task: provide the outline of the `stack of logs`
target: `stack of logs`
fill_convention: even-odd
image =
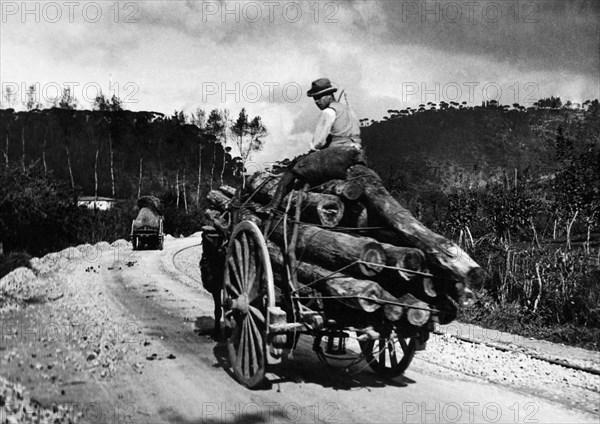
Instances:
[[[239,193],[231,187],[225,186],[209,192],[207,199],[212,206],[204,215],[214,228],[227,238],[233,229],[231,223],[252,220],[265,232],[276,283],[291,278],[300,286],[316,284],[323,296],[340,296],[345,304],[369,312],[382,307],[386,317],[394,322],[404,314],[412,325],[423,325],[429,318],[428,308],[432,305],[439,308],[439,293],[446,297],[447,290],[438,283],[450,281],[457,300],[470,288],[477,287],[481,282],[484,272],[471,258],[454,243],[428,229],[417,220],[388,193],[375,173],[365,166],[357,165],[349,169],[346,180],[333,180],[309,190],[295,190],[285,198],[278,211],[271,216],[257,213],[257,208],[268,203],[271,199],[279,182],[279,176],[264,172],[254,174],[247,182],[246,188]],[[370,297],[392,302],[384,305],[369,301]],[[295,265],[287,269],[285,265],[291,261]],[[290,278],[290,268],[294,274]],[[407,308],[397,304],[412,306]]]

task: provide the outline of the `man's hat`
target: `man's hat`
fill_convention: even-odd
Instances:
[[[337,88],[332,87],[330,80],[327,78],[321,78],[312,82],[311,89],[307,93],[307,97],[319,97],[335,93],[337,90]]]

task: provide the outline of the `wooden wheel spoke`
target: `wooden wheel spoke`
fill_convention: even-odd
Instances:
[[[259,275],[258,270],[257,262],[260,263],[256,259],[256,253],[257,252],[253,251],[254,245],[251,239],[249,245],[251,249],[248,256],[248,270],[247,277],[249,282],[255,287],[261,288],[261,281],[256,277]],[[260,284],[254,284],[255,281]],[[253,296],[250,296],[250,299],[253,299]]]
[[[237,297],[241,296],[240,295],[239,291],[230,283],[232,282],[226,281],[225,284],[227,289],[231,291]]]
[[[233,270],[233,273],[235,277],[237,284],[238,291],[241,293],[244,289],[239,271],[233,257],[229,257],[228,260],[228,264],[231,270]],[[231,277],[231,273],[229,273],[230,277]]]
[[[252,284],[253,280],[250,277],[250,249],[246,233],[241,233],[241,244],[243,259],[243,270],[244,278],[248,288],[247,293],[252,288]]]
[[[262,337],[259,329],[254,320],[250,317],[251,330],[250,338],[252,349],[252,365],[253,373],[256,373],[259,368],[261,361],[262,363],[263,358],[259,356],[262,349]],[[256,349],[255,345],[258,347]]]
[[[251,266],[250,273],[250,277],[252,282],[252,286],[250,290],[248,295],[249,299],[249,303],[254,303],[264,295],[263,282],[257,277],[256,268]]]
[[[255,272],[256,274],[254,278],[257,281],[260,288],[264,288],[267,283],[265,280],[265,275],[262,261],[259,255],[257,254],[255,258]]]
[[[390,339],[389,341],[388,339],[388,345],[390,361],[390,367],[394,368],[398,364],[396,352],[396,348],[394,340]]]
[[[266,324],[266,321],[264,316],[260,309],[256,308],[255,306],[249,305],[250,312],[264,325]]]
[[[398,337],[398,340],[401,346],[404,355],[407,355],[409,351],[409,349],[408,345],[403,337]]]
[[[236,361],[235,366],[238,370],[242,370],[242,362],[244,354],[245,346],[245,336],[247,331],[246,328],[246,324],[245,320],[244,320],[240,330],[238,344],[236,351]]]
[[[379,361],[381,365],[385,365],[385,351],[386,353],[385,345],[385,341],[384,339],[380,339],[379,342]]]
[[[361,350],[365,356],[367,362],[373,371],[382,376],[389,378],[393,378],[403,374],[409,365],[413,358],[415,350],[415,343],[413,338],[403,338],[393,335],[384,339],[372,340],[361,345]],[[389,350],[388,358],[386,361],[386,350]],[[402,349],[398,348],[398,343]]]
[[[249,323],[250,317],[246,316],[244,320],[244,326],[246,330],[244,340],[245,344],[243,366],[243,375],[247,378],[251,378],[249,363],[250,359],[250,355],[253,354],[252,343],[251,345],[252,335],[252,330]]]
[[[240,285],[243,292],[247,292],[247,286],[248,282],[246,280],[246,276],[244,273],[243,257],[242,248],[241,244],[239,240],[235,239],[234,241],[234,245],[236,260],[236,266],[238,267],[238,271],[240,276]]]

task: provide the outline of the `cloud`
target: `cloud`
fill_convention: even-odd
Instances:
[[[533,70],[561,70],[598,75],[598,48],[600,41],[597,23],[600,18],[600,3],[591,0],[573,1],[548,0],[544,1],[501,2],[495,1],[460,1],[456,2],[422,1],[378,2],[386,28],[381,37],[382,41],[399,44],[424,46],[441,52],[450,52],[474,55],[500,62],[507,62],[522,69]]]
[[[571,1],[469,2],[462,1],[383,1],[281,2],[270,11],[264,2],[229,2],[225,11],[221,2],[204,1],[136,2],[137,10],[125,10],[125,3],[119,3],[119,19],[115,22],[113,2],[102,3],[103,15],[97,23],[90,23],[76,13],[74,22],[22,22],[21,16],[10,16],[0,32],[0,79],[4,82],[98,82],[109,95],[109,80],[120,89],[116,94],[138,102],[125,104],[130,110],[153,110],[169,114],[176,109],[190,112],[198,108],[229,108],[235,115],[244,106],[252,116],[260,114],[271,132],[265,150],[256,157],[276,159],[276,155],[293,156],[302,152],[315,127],[319,111],[305,93],[314,79],[327,76],[342,89],[359,117],[381,119],[388,109],[415,107],[422,102],[443,100],[457,86],[462,89],[460,101],[478,103],[483,99],[485,84],[497,84],[502,91],[502,103],[508,104],[555,95],[579,101],[598,97],[597,79],[600,68],[598,61],[600,1]],[[256,16],[252,4],[260,5],[261,18],[251,23]],[[456,21],[452,7],[461,7],[461,20]],[[496,23],[493,14],[497,7],[504,8]],[[132,11],[137,23],[123,22]],[[467,14],[470,3],[475,7],[472,20]],[[477,84],[471,97],[467,84]],[[301,6],[300,19],[296,13],[294,3]],[[518,16],[509,8],[519,4]],[[259,99],[254,96],[256,86],[261,91]],[[133,83],[134,89],[125,90],[126,83]],[[418,90],[407,96],[407,89]]]

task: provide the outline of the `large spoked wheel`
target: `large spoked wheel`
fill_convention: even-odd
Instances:
[[[392,332],[389,337],[375,340],[370,340],[361,343],[361,350],[372,370],[384,377],[393,378],[403,374],[410,364],[414,356],[416,349],[416,339],[414,336],[410,337],[398,337],[395,332]]]
[[[238,381],[250,388],[260,385],[264,378],[267,362],[267,351],[268,307],[274,306],[274,287],[272,270],[268,250],[264,239],[258,227],[253,222],[243,221],[235,227],[227,250],[223,284],[223,302],[228,350],[232,369]]]

